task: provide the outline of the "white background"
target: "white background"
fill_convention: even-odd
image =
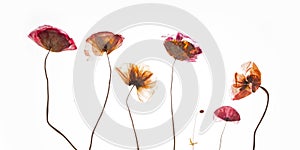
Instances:
[[[186,10],[199,19],[209,30],[218,44],[224,59],[228,83],[230,83],[233,73],[238,69],[239,65],[249,60],[255,61],[263,74],[262,85],[270,91],[270,103],[269,110],[257,133],[257,150],[266,150],[297,149],[299,121],[294,115],[298,113],[297,106],[299,98],[293,95],[298,87],[297,76],[298,68],[297,64],[298,56],[294,52],[299,49],[300,32],[299,4],[295,1],[287,1],[255,0],[244,2],[237,0],[185,1],[173,0],[164,1],[158,0],[146,1],[173,5]],[[40,1],[28,0],[26,1],[11,1],[1,2],[0,8],[1,24],[0,32],[1,44],[0,67],[1,71],[0,86],[1,84],[0,102],[0,149],[7,150],[29,149],[33,150],[38,149],[48,150],[53,149],[65,150],[71,148],[60,136],[47,126],[45,119],[46,93],[46,87],[43,69],[43,62],[46,51],[36,45],[26,36],[36,27],[45,24],[49,24],[65,30],[75,41],[79,47],[84,35],[93,25],[104,16],[120,8],[134,4],[143,3],[137,0],[131,0],[123,1],[119,0],[99,1],[86,0],[81,2],[56,0],[48,1]],[[53,54],[48,59],[48,70],[51,77],[51,110],[50,121],[58,128],[63,131],[80,150],[87,149],[89,142],[90,131],[85,124],[80,115],[74,102],[72,90],[73,63],[77,51]],[[228,124],[223,139],[223,150],[241,150],[252,149],[252,133],[257,123],[265,105],[265,94],[260,90],[254,94],[238,102],[233,102],[225,98],[225,104],[231,105],[238,109],[243,118],[239,124]],[[218,122],[204,135],[195,136],[198,142],[195,149],[213,150],[218,148],[219,136],[224,123]],[[188,143],[192,129],[192,123],[178,138],[177,149],[191,149]],[[94,149],[121,149],[95,138],[94,143]],[[169,142],[155,149],[171,149],[173,142]],[[289,74],[287,79],[283,80],[283,75]],[[285,68],[293,69],[289,71]]]

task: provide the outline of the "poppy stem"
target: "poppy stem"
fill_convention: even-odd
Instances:
[[[46,113],[46,120],[48,125],[54,130],[62,136],[63,136],[66,141],[73,147],[73,149],[77,150],[76,148],[65,135],[53,126],[49,121],[49,82],[47,72],[46,66],[47,64],[47,59],[49,55],[50,51],[51,50],[49,50],[45,58],[44,63],[44,70],[46,79],[47,87],[47,98]]]
[[[227,123],[226,121],[222,131],[220,139],[219,148],[219,150],[221,150],[222,140],[223,134]]]
[[[256,128],[255,129],[253,139],[253,150],[255,150],[255,139],[257,130],[263,119],[266,113],[269,103],[269,92],[267,91],[268,90],[263,87],[261,85],[260,87],[267,95],[267,103],[263,114]]]
[[[172,64],[171,80],[170,92],[171,108],[172,124],[173,142],[173,150],[177,149],[176,148],[176,146],[175,143],[176,145],[175,131],[174,119],[173,110],[173,97],[172,95],[173,81],[174,65],[176,61],[176,60],[175,58]]]
[[[111,81],[112,73],[111,65],[109,57],[107,53],[106,54],[108,63],[110,72],[109,77],[107,92],[104,104],[103,105],[102,111],[101,112],[93,129],[90,140],[89,150],[91,150],[93,141],[93,137],[96,129],[100,120],[101,119],[104,112],[104,110],[106,106],[107,103],[110,90]]]
[[[195,129],[197,120],[198,112],[195,117],[193,129],[192,138],[192,142],[196,142],[194,141],[194,137]],[[192,150],[194,150],[194,145],[192,145]]]
[[[128,103],[128,101],[130,94],[135,86],[131,86],[133,87],[131,88],[126,99],[126,104],[129,114],[131,120],[132,126],[134,133],[136,142],[137,150],[139,150],[139,145],[137,136],[134,124],[131,113]]]

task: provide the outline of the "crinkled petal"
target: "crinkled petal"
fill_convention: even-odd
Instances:
[[[140,102],[147,102],[151,98],[155,91],[153,88],[145,88],[141,87],[137,89],[137,94]]]

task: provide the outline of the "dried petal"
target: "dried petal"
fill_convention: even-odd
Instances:
[[[38,44],[40,46],[44,48],[53,52],[60,52],[66,50],[73,50],[77,49],[77,48],[73,40],[67,34],[67,33],[57,28],[53,27],[49,25],[43,25],[45,26],[41,26],[36,29],[29,34],[28,37]]]
[[[234,121],[240,121],[240,116],[238,112],[233,108],[230,106],[223,106],[219,108],[214,112],[215,116],[216,116],[221,119],[225,121],[231,122]]]

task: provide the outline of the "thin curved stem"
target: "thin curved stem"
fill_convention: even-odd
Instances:
[[[46,119],[47,123],[49,126],[63,137],[64,137],[64,138],[73,148],[73,149],[77,150],[76,148],[65,135],[53,126],[49,121],[49,81],[47,73],[46,64],[47,66],[47,59],[49,55],[50,51],[49,50],[45,58],[44,63],[44,70],[46,79],[47,87],[47,98],[46,113]]]
[[[222,131],[220,139],[219,148],[219,150],[221,150],[222,140],[223,134],[227,123],[226,121]]]
[[[176,148],[176,139],[175,135],[176,137],[175,132],[174,118],[173,111],[173,97],[172,95],[173,81],[174,65],[176,61],[176,60],[175,58],[172,64],[171,80],[170,92],[171,108],[172,123],[173,143],[173,150],[177,149]]]
[[[135,86],[131,86],[133,87],[131,88],[126,99],[126,104],[129,114],[131,120],[132,126],[134,133],[136,142],[137,150],[139,150],[139,145],[137,136],[134,124],[131,113],[128,103],[128,99],[130,95],[130,94]]]
[[[192,142],[195,142],[194,137],[195,129],[197,120],[198,112],[195,117],[193,129],[192,138]],[[192,148],[192,150],[194,150],[194,146],[195,147],[193,143]]]
[[[112,74],[112,70],[110,60],[108,54],[106,54],[109,67],[110,72],[109,77],[107,92],[104,104],[101,112],[93,129],[91,136],[89,150],[91,150],[93,141],[93,137],[96,129],[100,120],[101,119],[104,112],[104,110],[106,106],[107,103],[110,90],[111,80]]]
[[[260,87],[267,95],[267,101],[265,109],[263,114],[256,128],[255,129],[253,137],[253,150],[255,150],[255,143],[256,139],[254,138],[256,138],[256,134],[257,130],[261,123],[266,113],[269,103],[269,92],[264,87],[260,86]]]

